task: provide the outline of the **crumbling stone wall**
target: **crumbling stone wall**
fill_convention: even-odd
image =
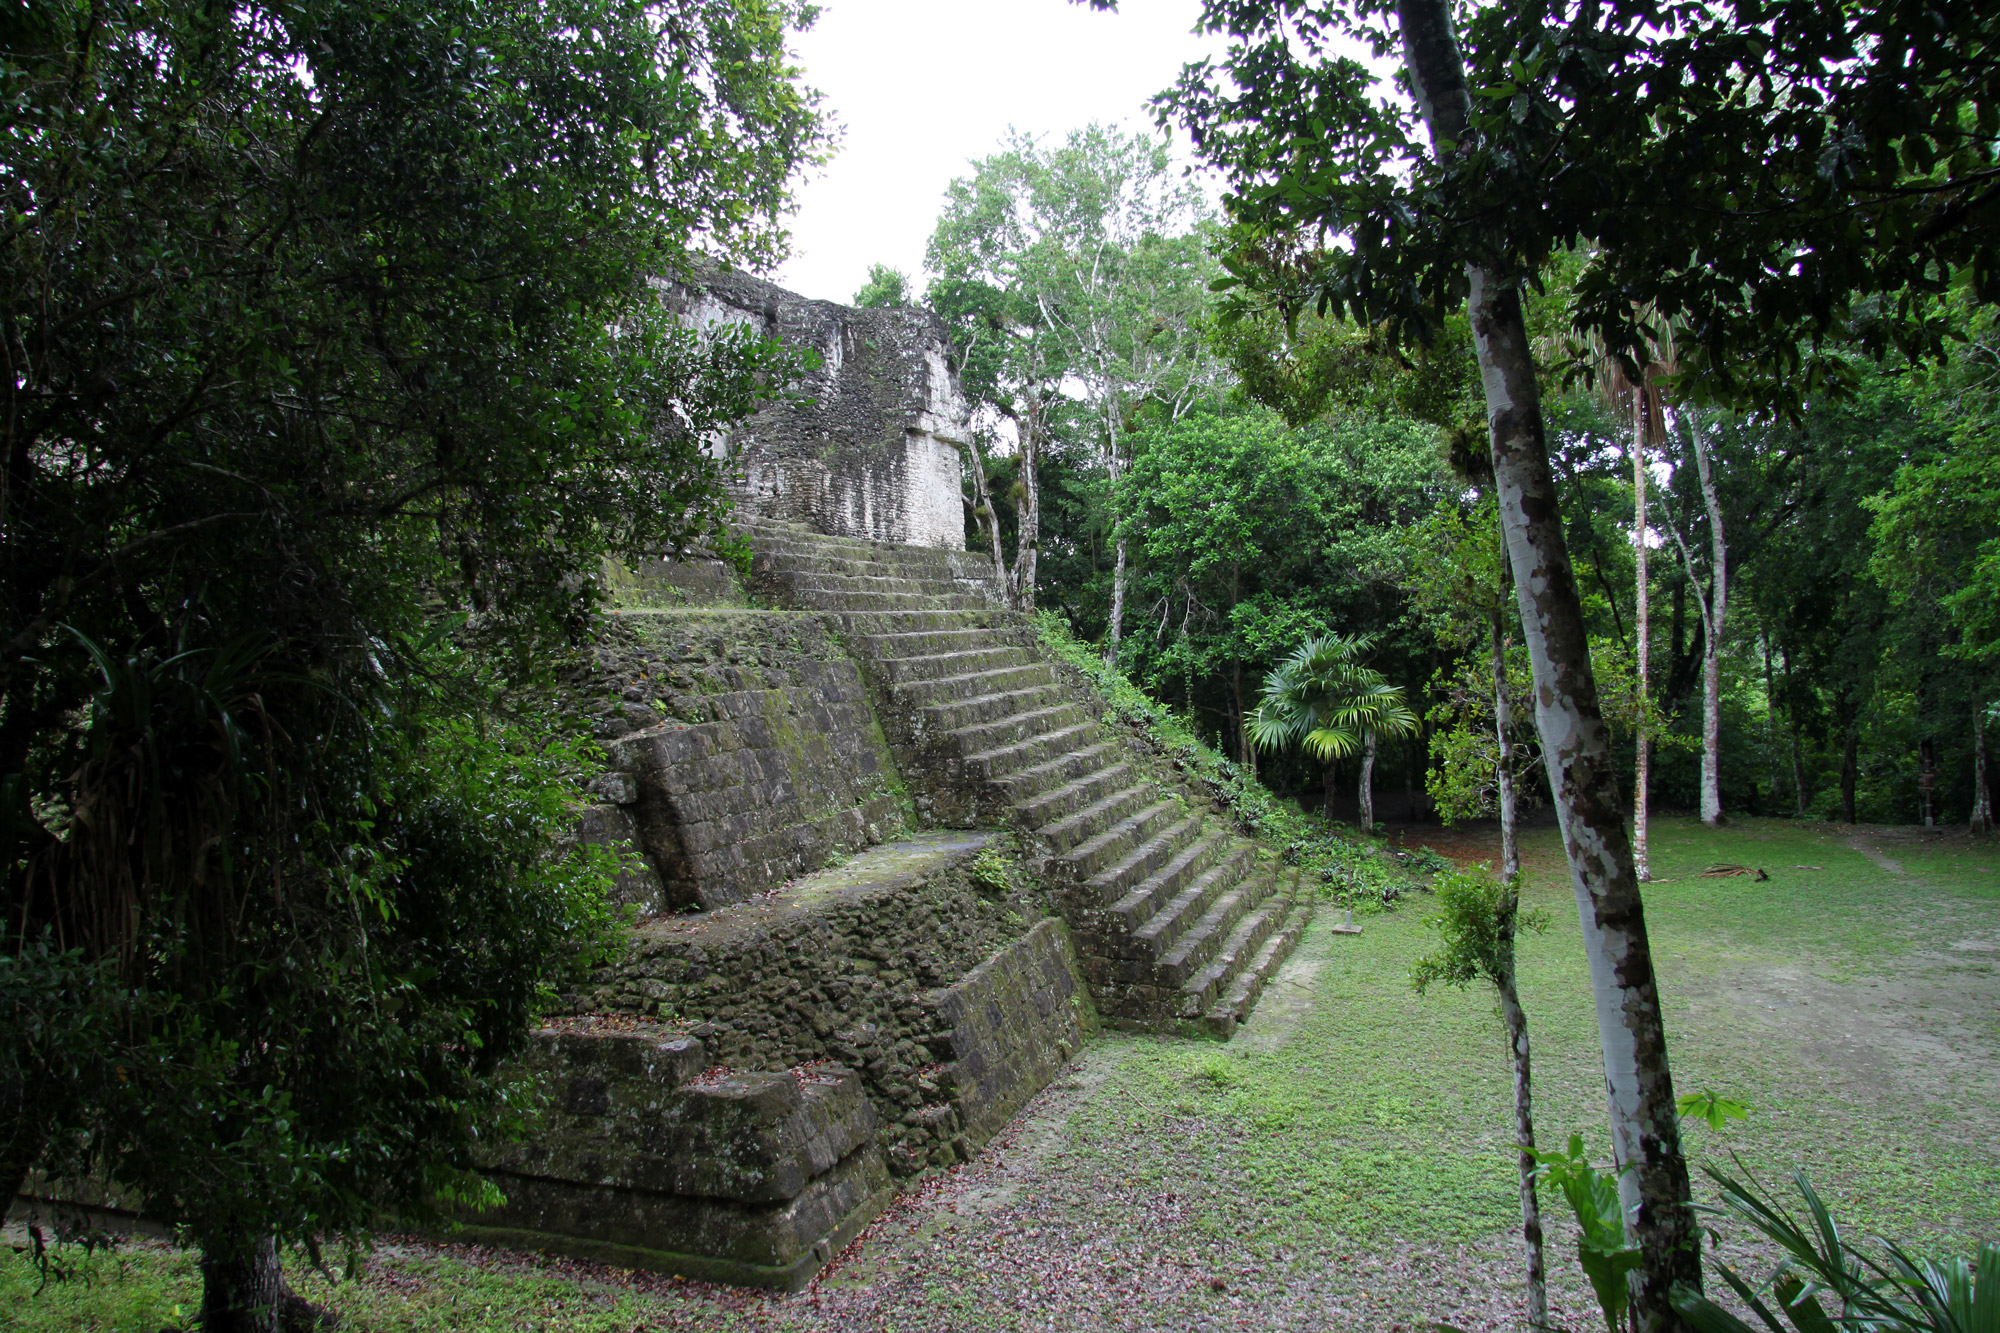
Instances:
[[[989,832],[934,833],[873,849],[758,898],[699,915],[657,918],[637,926],[630,951],[539,1033],[525,1064],[545,1100],[524,1140],[496,1144],[482,1165],[506,1193],[506,1202],[468,1218],[474,1237],[785,1289],[798,1287],[885,1205],[893,1178],[969,1158],[1078,1048],[1095,1021],[1062,923],[1051,917],[1010,836]]]
[[[1061,930],[1001,834],[937,834],[884,848],[765,901],[746,903],[711,918],[661,918],[638,927],[629,950],[578,1008],[676,1023],[702,1042],[714,1064],[738,1070],[779,1070],[830,1060],[859,1072],[885,1123],[882,1138],[891,1168],[900,1176],[969,1157],[1074,1050],[1090,1020]]]
[[[830,855],[880,842],[900,832],[907,821],[895,765],[871,710],[858,669],[818,618],[782,613],[719,610],[706,614],[625,612],[607,625],[591,668],[572,683],[607,754],[609,770],[595,785],[601,802],[581,813],[582,836],[639,853],[618,893],[646,913],[716,907],[748,897],[824,864]]]
[[[744,274],[709,271],[657,284],[663,301],[695,328],[740,323],[818,355],[818,364],[789,396],[734,427],[722,449],[730,490],[745,515],[805,522],[824,534],[964,549],[961,446],[969,437],[969,411],[948,360],[948,339],[942,322],[929,312],[905,309],[857,309],[805,298]]]

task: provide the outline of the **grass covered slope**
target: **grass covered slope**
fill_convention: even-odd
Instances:
[[[1259,1328],[1388,1330],[1438,1319],[1469,1330],[1517,1327],[1520,1290],[1506,1048],[1490,997],[1480,991],[1410,993],[1408,964],[1428,946],[1421,893],[1347,938],[1317,927],[1229,1046],[1140,1037],[1103,1038],[979,1160],[907,1199],[809,1293],[784,1301],[461,1249],[403,1245],[381,1253],[359,1282],[311,1288],[363,1330]],[[1756,1108],[1724,1133],[1690,1132],[1696,1162],[1735,1149],[1761,1174],[1804,1164],[1852,1231],[1953,1251],[2000,1228],[2000,847],[1902,832],[1748,820],[1717,833],[1666,819],[1655,827],[1657,882],[1646,891],[1681,1091],[1711,1088]],[[1524,1000],[1535,1035],[1541,1135],[1551,1145],[1575,1130],[1603,1157],[1607,1144],[1595,1031],[1572,900],[1552,829],[1529,833],[1527,898],[1548,910],[1555,928],[1522,942]],[[86,1264],[92,1279],[41,1291],[25,1261],[5,1264],[0,1297],[25,1329],[158,1329],[189,1312],[198,1290],[189,1260],[138,1246]],[[1571,1329],[1596,1327],[1561,1223],[1549,1249],[1557,1315]],[[1770,882],[1696,877],[1716,861],[1764,867]],[[1466,859],[1489,854],[1478,838],[1448,835],[1434,843]]]

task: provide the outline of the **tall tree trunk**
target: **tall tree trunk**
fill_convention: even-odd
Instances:
[[[1726,625],[1728,594],[1728,570],[1726,532],[1708,449],[1690,416],[1687,423],[1710,532],[1711,589],[1704,602],[1705,634],[1703,672],[1703,746],[1701,764],[1700,815],[1704,824],[1714,827],[1723,821],[1720,797],[1720,660]]]
[[[1790,729],[1791,764],[1795,793],[1795,818],[1806,819],[1808,802],[1803,762],[1800,730],[1796,717],[1789,717]]]
[[[1633,851],[1635,878],[1642,883],[1650,881],[1649,812],[1651,766],[1651,731],[1649,723],[1650,618],[1647,483],[1647,445],[1651,438],[1654,409],[1649,385],[1642,381],[1634,393],[1635,411],[1633,460],[1635,500],[1635,632],[1637,703],[1635,786],[1633,798]]]
[[[201,1325],[203,1333],[279,1333],[287,1292],[275,1242],[267,1236],[260,1241],[247,1241],[239,1248],[205,1247],[200,1265],[203,1282]]]
[[[1377,751],[1377,739],[1372,730],[1364,733],[1363,759],[1358,790],[1360,827],[1365,831],[1372,830],[1374,826],[1372,781]]]
[[[1337,767],[1333,761],[1328,761],[1324,767],[1323,786],[1325,815],[1330,822],[1335,818],[1335,805],[1337,794]]]
[[[1782,785],[1777,725],[1778,708],[1773,661],[1772,643],[1767,629],[1760,634],[1766,689],[1766,715],[1767,751],[1771,784],[1772,804],[1774,813],[1779,800],[1778,793]]]
[[[1639,1333],[1676,1333],[1685,1328],[1668,1295],[1676,1284],[1701,1287],[1700,1249],[1678,1123],[1656,980],[1608,734],[1600,715],[1580,604],[1547,453],[1537,380],[1516,280],[1469,262],[1469,313],[1488,411],[1495,481],[1535,685],[1537,726],[1572,876],[1591,972],[1604,1062],[1609,1118],[1621,1194],[1642,1259],[1632,1278],[1632,1310]],[[1398,0],[1399,23],[1411,85],[1440,157],[1453,154],[1469,123],[1469,96],[1448,0]]]
[[[1128,552],[1126,536],[1121,533],[1116,540],[1111,607],[1103,665],[1108,671],[1116,666],[1125,604]]]
[[[1516,782],[1511,701],[1506,687],[1504,613],[1497,608],[1491,617],[1491,651],[1497,750],[1496,781],[1501,843],[1500,872],[1503,881],[1512,883],[1520,874],[1518,843],[1518,795]]]
[[[1850,824],[1857,823],[1856,791],[1858,783],[1858,727],[1856,721],[1850,719],[1845,732],[1840,783],[1843,821]]]
[[[1993,826],[1991,799],[1989,787],[1985,728],[1987,705],[1982,699],[1974,704],[1974,767],[1972,812],[1969,824],[1971,832],[1983,834],[1992,832]]]
[[[1528,1326],[1537,1333],[1548,1328],[1546,1284],[1542,1229],[1536,1187],[1535,1135],[1532,1105],[1530,1040],[1525,1014],[1519,1001],[1513,968],[1513,947],[1510,925],[1506,948],[1506,970],[1497,987],[1512,1049],[1514,1065],[1514,1095],[1523,1240],[1528,1277]]]
[[[1005,593],[1011,590],[997,513],[991,495],[981,449],[975,439],[966,445],[974,487],[974,516],[987,540],[997,586]]]
[[[1039,502],[1038,461],[1041,438],[1041,412],[1038,404],[1032,398],[1020,436],[1020,459],[1017,479],[1022,491],[1017,507],[1017,550],[1014,572],[1014,601],[1018,610],[1033,611],[1035,603],[1039,533]]]

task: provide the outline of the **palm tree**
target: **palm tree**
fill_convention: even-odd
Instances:
[[[1361,826],[1373,829],[1372,776],[1378,738],[1414,735],[1420,726],[1400,687],[1390,684],[1379,672],[1360,663],[1361,656],[1375,645],[1373,636],[1326,635],[1309,640],[1265,677],[1258,706],[1249,718],[1248,735],[1254,747],[1274,751],[1297,745],[1326,764],[1326,787],[1330,817],[1335,761],[1359,751],[1364,755],[1359,794]]]

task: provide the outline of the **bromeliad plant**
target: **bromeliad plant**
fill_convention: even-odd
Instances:
[[[1785,1255],[1767,1284],[1770,1303],[1726,1263],[1713,1262],[1717,1273],[1769,1333],[1833,1333],[1836,1329],[1881,1333],[2000,1333],[2000,1244],[1984,1241],[1973,1258],[1959,1257],[1942,1261],[1914,1256],[1893,1242],[1879,1241],[1879,1255],[1848,1245],[1829,1210],[1801,1170],[1791,1176],[1805,1208],[1804,1221],[1765,1193],[1747,1170],[1740,1181],[1711,1168],[1707,1172],[1722,1194],[1724,1206],[1703,1211],[1735,1217],[1778,1246]],[[1673,1292],[1674,1307],[1698,1333],[1760,1333],[1757,1328],[1682,1286]]]

